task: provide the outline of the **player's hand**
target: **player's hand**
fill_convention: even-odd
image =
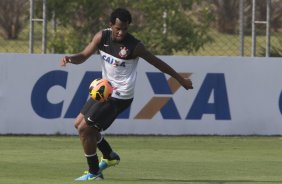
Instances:
[[[60,61],[60,66],[64,67],[64,65],[65,67],[67,63],[71,63],[71,60],[69,56],[64,56]]]
[[[193,89],[193,85],[191,79],[187,78],[185,78],[182,83],[182,85],[186,90]]]

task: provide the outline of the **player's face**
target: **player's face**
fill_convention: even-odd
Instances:
[[[112,32],[112,36],[113,40],[118,41],[122,41],[126,35],[127,34],[129,25],[128,22],[123,22],[121,21],[117,18],[115,22],[115,24],[111,24]]]

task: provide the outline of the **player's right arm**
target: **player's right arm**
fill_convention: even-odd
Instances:
[[[86,46],[82,52],[75,54],[71,56],[64,56],[60,61],[60,66],[66,66],[67,63],[78,64],[80,64],[86,61],[91,55],[95,53],[101,40],[102,36],[102,31],[99,31],[99,32],[95,34],[91,42]]]
[[[154,55],[149,51],[148,51],[142,43],[139,43],[136,47],[134,51],[134,56],[143,58],[145,60],[152,65],[159,69],[160,71],[170,75],[171,76],[177,80],[186,90],[191,89],[193,89],[193,85],[191,79],[187,78],[184,78],[171,67],[162,60]]]

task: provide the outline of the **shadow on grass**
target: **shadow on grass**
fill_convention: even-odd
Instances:
[[[282,181],[265,181],[247,180],[227,180],[229,179],[223,180],[210,180],[206,179],[200,180],[202,179],[196,180],[174,179],[149,179],[139,178],[133,179],[135,178],[121,179],[113,178],[109,178],[106,180],[110,179],[111,180],[128,182],[131,181],[149,183],[159,182],[164,183],[192,183],[190,182],[197,183],[208,183],[217,184],[234,183],[282,183]]]

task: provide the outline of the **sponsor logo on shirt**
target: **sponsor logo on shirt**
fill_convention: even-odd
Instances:
[[[117,67],[121,66],[119,67],[125,67],[125,62],[123,61],[117,60],[113,57],[112,57],[109,55],[102,55],[102,59],[106,62]]]

